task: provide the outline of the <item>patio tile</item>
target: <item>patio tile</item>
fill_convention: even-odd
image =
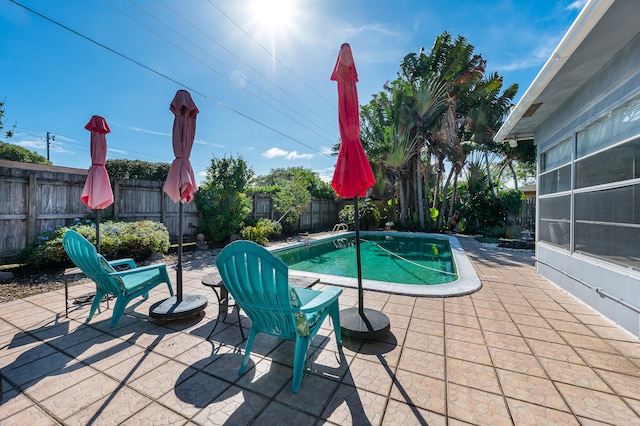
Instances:
[[[628,359],[622,356],[593,351],[587,349],[577,348],[576,350],[586,361],[591,367],[636,376],[640,376],[640,367]]]
[[[448,382],[475,388],[498,394],[502,393],[497,378],[496,373],[493,367],[466,361],[447,357],[446,364],[447,371],[446,372]]]
[[[58,425],[59,423],[51,418],[38,407],[34,405],[32,405],[9,417],[3,420],[2,424],[13,425],[45,426],[54,425]]]
[[[508,320],[506,321],[494,319],[479,318],[480,325],[483,331],[488,331],[505,334],[509,334],[515,336],[520,336],[520,332],[518,328],[512,321]]]
[[[435,321],[428,319],[414,318],[411,319],[407,330],[423,333],[430,334],[438,336],[444,336],[444,323]]]
[[[544,329],[553,329],[546,320],[536,314],[537,315],[532,315],[516,313],[509,310],[512,321],[519,327],[522,325],[533,326]]]
[[[444,416],[407,404],[398,401],[390,400],[384,415],[383,424],[388,425],[399,425],[426,424],[432,426],[442,426],[447,425],[447,420]]]
[[[529,354],[531,354],[531,351],[524,338],[512,335],[489,331],[484,331],[484,335],[488,347],[493,347],[513,351]]]
[[[536,326],[532,326],[524,324],[519,324],[518,327],[520,330],[522,336],[528,339],[534,339],[542,341],[564,344],[566,343],[559,334],[555,331],[549,328],[541,328]]]
[[[479,363],[487,365],[492,365],[492,361],[486,346],[472,343],[467,343],[456,340],[446,339],[446,356],[476,363]]]
[[[327,404],[340,383],[315,375],[304,376],[299,392],[295,394],[291,392],[291,387],[287,386],[282,389],[275,398],[277,401],[290,407],[319,417],[324,407]]]
[[[480,329],[480,323],[478,319],[475,315],[471,315],[455,313],[445,313],[445,323],[448,324],[456,325],[464,327],[469,327],[473,328]]]
[[[557,319],[549,318],[548,321],[555,330],[588,336],[596,337],[597,335],[591,330],[583,324],[575,322],[569,322]]]
[[[138,352],[127,358],[123,358],[121,361],[102,371],[107,375],[120,382],[130,382],[157,368],[163,364],[169,361],[169,359],[163,356],[148,351]]]
[[[370,343],[365,343],[358,351],[355,355],[355,359],[361,359],[387,364],[394,367],[397,366],[399,361],[402,350],[402,346],[400,345],[374,341]]]
[[[262,359],[250,370],[249,370],[236,381],[235,385],[261,395],[272,398],[279,393],[282,389],[288,387],[290,390],[290,381],[293,375],[293,369],[267,359]]]
[[[556,410],[543,406],[533,404],[520,400],[507,398],[507,402],[515,424],[517,426],[533,426],[531,425],[542,426],[551,425],[558,426],[562,425],[573,426],[579,426],[580,424],[572,414],[565,412]]]
[[[540,362],[551,379],[556,382],[560,382],[574,385],[605,392],[612,393],[611,389],[594,370],[587,366],[552,359],[540,358]]]
[[[560,335],[566,340],[569,345],[576,347],[588,349],[596,351],[605,352],[613,354],[620,354],[615,348],[608,344],[606,340],[601,339],[601,338],[566,332],[560,332]]]
[[[614,391],[620,395],[638,400],[640,400],[640,376],[623,374],[609,371],[600,370],[596,370],[601,377],[609,384]],[[590,389],[601,390],[594,387],[589,386]]]
[[[4,380],[3,385],[2,401],[0,404],[0,423],[3,419],[7,419],[13,415],[18,413],[31,407],[34,403],[23,393],[13,388],[9,389],[8,383]]]
[[[569,411],[567,406],[560,395],[555,388],[552,381],[547,379],[526,375],[505,370],[498,369],[497,371],[500,383],[504,391],[505,396],[511,398],[543,406],[549,408],[564,411]]]
[[[266,398],[255,393],[246,390],[242,390],[235,386],[231,386],[227,390],[217,397],[200,411],[197,415],[193,417],[193,422],[198,424],[215,425],[243,425],[250,424],[251,421],[260,414],[270,401]]]
[[[231,384],[204,373],[199,372],[177,385],[170,391],[157,400],[160,403],[177,411],[183,416],[190,418],[196,415],[229,388]],[[241,388],[235,388],[240,392]]]
[[[489,351],[492,356],[494,367],[539,377],[546,377],[545,371],[541,367],[536,359],[533,355],[517,352],[508,351],[497,348],[489,348]]]
[[[603,323],[599,325],[597,324],[589,325],[589,329],[593,331],[597,335],[603,338],[611,340],[616,340],[624,342],[631,342],[635,343],[640,344],[637,338],[631,335],[626,331],[618,327],[613,326],[609,321],[603,319]]]
[[[532,339],[527,339],[527,341],[536,356],[574,363],[579,364],[584,364],[583,360],[578,355],[575,350],[565,344],[563,344],[548,342]]]
[[[68,365],[74,363],[73,359],[59,352],[50,353],[47,349],[46,351],[35,351],[38,353],[46,353],[46,356],[36,359],[31,362],[23,364],[14,368],[11,366],[2,369],[2,375],[9,380],[18,386],[21,386],[62,370]]]
[[[168,425],[184,425],[188,423],[188,419],[162,405],[154,402],[150,404],[127,420],[126,425],[139,426],[137,425],[145,426]]]
[[[103,424],[121,424],[134,415],[140,410],[151,403],[151,400],[126,387],[125,387],[118,390],[113,394],[99,400],[85,409],[65,419],[65,424],[70,425],[83,425],[94,424],[98,425]]]
[[[453,418],[461,420],[472,424],[483,425],[493,425],[495,426],[512,424],[504,398],[502,396],[476,389],[451,383],[448,389],[448,415]]]
[[[479,329],[467,328],[449,324],[445,325],[445,335],[447,339],[454,339],[466,342],[480,344],[485,344],[484,337],[482,333]]]
[[[640,341],[624,341],[605,339],[608,344],[612,346],[623,355],[631,358],[640,359]]]
[[[108,377],[102,374],[98,374],[92,376],[88,379],[74,385],[46,399],[41,402],[42,406],[49,412],[58,418],[65,419],[85,408],[97,401],[112,394],[119,386],[119,383]]]
[[[277,402],[273,402],[266,407],[260,414],[254,422],[253,424],[269,426],[282,425],[285,418],[286,422],[291,425],[310,425],[315,423],[316,418],[312,416]]]
[[[378,362],[374,362],[358,359],[354,359],[349,366],[349,370],[344,376],[343,383],[361,388],[365,390],[386,396],[389,394],[393,379],[393,371]]]
[[[27,384],[23,386],[24,391],[27,395],[36,400],[42,400],[61,392],[68,388],[77,384],[97,374],[98,371],[74,360],[72,363],[57,371]]]
[[[149,372],[134,380],[127,383],[131,388],[146,396],[155,399],[159,398],[166,393],[172,390],[179,384],[199,371],[175,361],[170,360],[157,368]]]
[[[387,401],[386,397],[368,391],[344,384],[340,384],[333,395],[327,406],[323,411],[321,417],[337,425],[345,425],[349,424],[354,425],[381,425],[383,418],[385,405]]]
[[[415,349],[421,351],[430,352],[441,355],[444,355],[444,337],[412,331],[408,331],[405,340],[404,347]]]
[[[413,373],[408,372],[404,370],[398,370],[396,374],[391,392],[390,397],[398,401],[427,410],[441,414],[446,414],[446,404],[445,381]]]
[[[435,354],[428,352],[424,352],[409,348],[405,348],[402,353],[399,368],[409,372],[425,375],[443,380],[445,379],[445,356]]]
[[[228,352],[223,353],[200,370],[230,383],[234,383],[247,374],[252,375],[254,366],[258,364],[264,358],[258,355],[251,354],[246,370],[242,376],[238,374],[238,372],[242,364],[243,354],[230,349]]]
[[[636,424],[638,420],[638,415],[631,410],[619,397],[610,394],[560,383],[557,385],[560,392],[565,398],[573,411],[579,416],[601,422],[613,422],[617,424]]]
[[[188,351],[195,346],[202,342],[202,339],[198,337],[183,333],[180,333],[170,338],[164,339],[154,347],[154,353],[166,356],[168,358],[173,358],[183,353]]]

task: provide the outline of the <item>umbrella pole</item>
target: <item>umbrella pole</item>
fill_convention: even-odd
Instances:
[[[100,209],[96,209],[96,247],[97,253],[100,253]]]
[[[360,245],[359,214],[358,201],[357,195],[354,199],[354,207],[355,211],[354,220],[358,287],[358,308],[353,307],[345,309],[340,312],[341,334],[347,338],[354,338],[365,339],[369,341],[375,340],[383,337],[390,331],[390,322],[388,317],[383,313],[377,310],[364,308],[362,276]]]
[[[360,241],[359,218],[358,195],[354,199],[354,221],[355,235],[356,257],[357,268],[358,290],[358,294],[359,314],[364,317],[362,275],[361,260]]]
[[[182,289],[182,267],[183,245],[183,204],[181,201],[179,204],[179,237],[178,250],[177,273],[177,302],[181,303],[183,298]]]

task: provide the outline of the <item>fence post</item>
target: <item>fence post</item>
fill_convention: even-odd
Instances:
[[[26,236],[25,247],[29,242],[33,241],[36,235],[36,205],[37,183],[37,176],[35,171],[29,173],[28,194],[27,231]]]
[[[119,180],[115,180],[114,183],[114,193],[113,212],[114,220],[117,221],[119,220],[119,213],[120,207],[119,209],[120,199],[120,185]]]

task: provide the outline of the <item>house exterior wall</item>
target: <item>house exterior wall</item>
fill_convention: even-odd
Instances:
[[[640,271],[640,35],[637,35],[571,97],[543,124],[535,131],[538,148],[538,171],[537,246],[538,272],[580,299],[636,336],[640,336]],[[591,175],[608,175],[612,163],[616,167],[624,163],[625,172],[617,182],[615,176],[607,182],[585,183],[580,180],[586,171]],[[599,123],[604,123],[614,129],[613,136],[600,136]],[[591,141],[596,140],[593,150],[584,149]],[[597,161],[608,156],[611,163]],[[616,113],[621,118],[614,122]]]

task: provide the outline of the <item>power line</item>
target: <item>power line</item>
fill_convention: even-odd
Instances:
[[[193,24],[186,18],[169,6],[162,0],[156,0],[163,5],[174,14],[226,52],[265,80],[270,83],[303,107],[330,126],[331,129],[335,128],[335,123],[331,123],[323,117],[317,114],[314,109],[309,107],[289,93],[289,92],[270,79],[258,70],[257,70],[233,52],[225,47],[212,37]],[[227,15],[214,4],[211,4],[226,18],[233,24],[236,26],[251,39],[255,42],[288,71],[309,88],[317,95],[335,109],[335,105],[329,102],[285,65],[271,53],[267,51],[264,47],[239,26]]]
[[[215,69],[181,47],[166,37],[152,29],[132,16],[113,4],[108,0],[104,0],[104,2],[137,24],[191,58],[233,84],[233,81],[227,76]],[[231,68],[190,40],[134,3],[130,1],[134,6],[163,26],[217,62],[228,70],[232,71]],[[240,88],[269,107],[303,127],[309,131],[332,143],[334,139],[329,139],[297,120],[260,97],[254,93],[245,88]],[[319,129],[332,138],[335,136],[321,127],[261,88],[249,81],[249,83],[264,94],[280,104]]]
[[[292,70],[283,63],[272,53],[265,47],[238,24],[228,15],[222,10],[211,0],[208,2],[234,25],[244,33],[248,37],[253,41],[269,55],[292,75],[301,82],[315,94],[329,105],[333,107],[334,105],[325,98],[319,93],[310,85],[300,77]]]
[[[331,156],[293,137],[246,114],[241,112],[230,106],[220,101],[205,94],[198,90],[152,68],[118,51],[83,34],[28,7],[14,0],[9,1],[38,16],[110,52],[147,70],[179,86],[183,87],[220,106],[260,126],[265,128],[309,149],[327,157],[332,158]]]

